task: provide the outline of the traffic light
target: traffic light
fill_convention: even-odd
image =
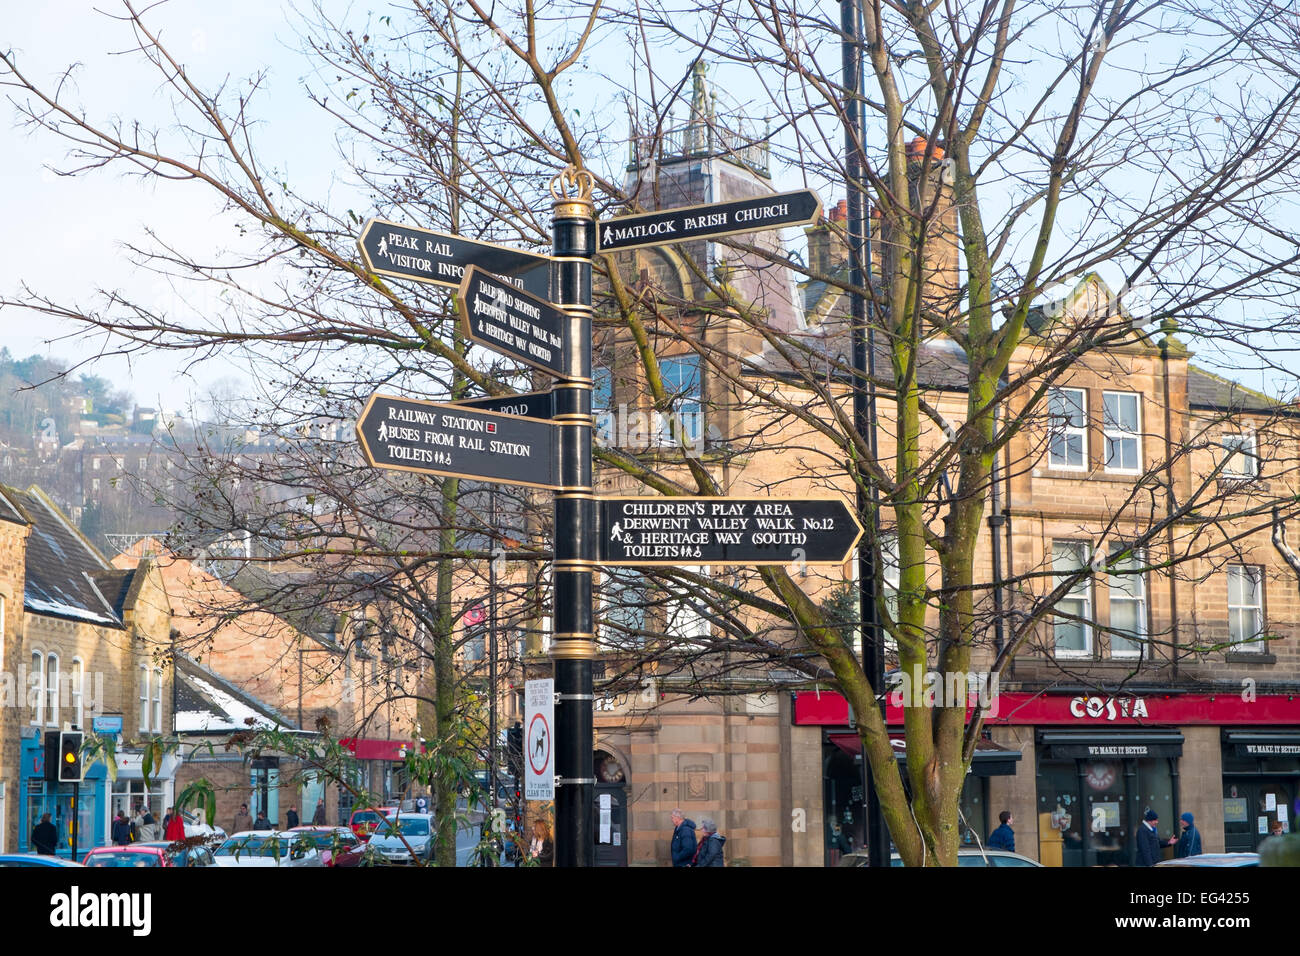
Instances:
[[[521,723],[517,722],[507,730],[507,752],[509,773],[517,779],[523,775],[523,729]]]
[[[82,749],[83,733],[74,731],[65,731],[60,733],[59,740],[58,781],[63,782],[81,782],[83,778]]]
[[[44,744],[44,778],[46,782],[55,783],[59,781],[60,753],[60,731],[45,731]]]

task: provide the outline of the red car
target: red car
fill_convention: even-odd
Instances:
[[[360,865],[365,849],[365,842],[349,828],[305,825],[293,828],[289,832],[295,840],[302,838],[312,840],[319,851],[326,867],[351,867]]]
[[[367,842],[384,817],[393,814],[397,813],[398,807],[374,807],[376,808],[358,809],[353,811],[349,820],[349,827],[360,841]]]
[[[196,867],[215,866],[211,851],[205,846],[186,846],[180,843],[158,842],[148,842],[119,846],[109,846],[94,848],[87,853],[82,862],[85,867]]]

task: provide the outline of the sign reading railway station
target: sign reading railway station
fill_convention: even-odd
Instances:
[[[356,425],[361,448],[369,464],[375,467],[541,488],[557,488],[559,481],[557,426],[546,421],[468,408],[462,405],[435,403],[375,394],[369,399]]]
[[[808,189],[791,192],[703,205],[682,207],[614,218],[599,223],[598,249],[605,252],[762,231],[786,226],[813,223],[821,214],[821,204],[816,194]]]
[[[406,226],[372,218],[365,223],[358,244],[366,267],[375,274],[450,287],[459,287],[468,267],[476,265],[495,274],[507,277],[509,282],[534,295],[545,297],[549,295],[550,256],[439,232]]]
[[[597,499],[600,563],[615,566],[665,566],[691,564],[726,565],[839,564],[846,561],[864,530],[843,498],[702,498],[641,496],[628,498]]]
[[[465,334],[472,341],[551,374],[563,375],[568,367],[568,315],[545,300],[520,290],[477,267],[469,267],[465,272],[457,302]]]

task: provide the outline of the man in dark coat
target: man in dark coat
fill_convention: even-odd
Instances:
[[[711,818],[703,818],[699,826],[707,835],[700,841],[692,866],[697,867],[725,867],[723,849],[726,838],[716,833],[716,823]]]
[[[126,817],[124,812],[119,810],[112,826],[111,833],[111,838],[114,845],[125,846],[131,842],[130,822]]]
[[[44,813],[40,821],[34,828],[31,835],[31,842],[37,853],[41,855],[55,855],[58,842],[58,830],[51,821],[50,813]]]
[[[1180,817],[1183,827],[1183,831],[1177,842],[1175,853],[1175,858],[1183,858],[1203,854],[1200,834],[1194,824],[1193,814],[1189,812],[1183,812]]]
[[[273,828],[268,818],[264,809],[260,809],[252,825],[252,830],[268,830]]]
[[[689,867],[697,849],[695,837],[695,822],[684,817],[682,810],[674,808],[671,813],[671,819],[674,827],[670,852],[672,867]]]
[[[300,825],[300,819],[295,807],[291,806],[286,814],[286,829],[292,829]]]
[[[1005,809],[999,815],[1000,825],[990,835],[986,844],[988,849],[1003,850],[1011,852],[1015,852],[1015,839],[1012,825],[1014,821],[1012,813]]]
[[[1162,859],[1161,843],[1156,828],[1158,815],[1153,809],[1148,809],[1144,815],[1143,822],[1139,826],[1137,832],[1137,865],[1146,867],[1153,866]]]
[[[325,825],[326,821],[326,815],[325,800],[319,799],[312,820],[313,825]]]

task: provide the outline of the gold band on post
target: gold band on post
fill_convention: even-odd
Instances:
[[[549,656],[554,660],[588,660],[595,659],[598,655],[598,648],[594,641],[574,639],[553,641]]]

